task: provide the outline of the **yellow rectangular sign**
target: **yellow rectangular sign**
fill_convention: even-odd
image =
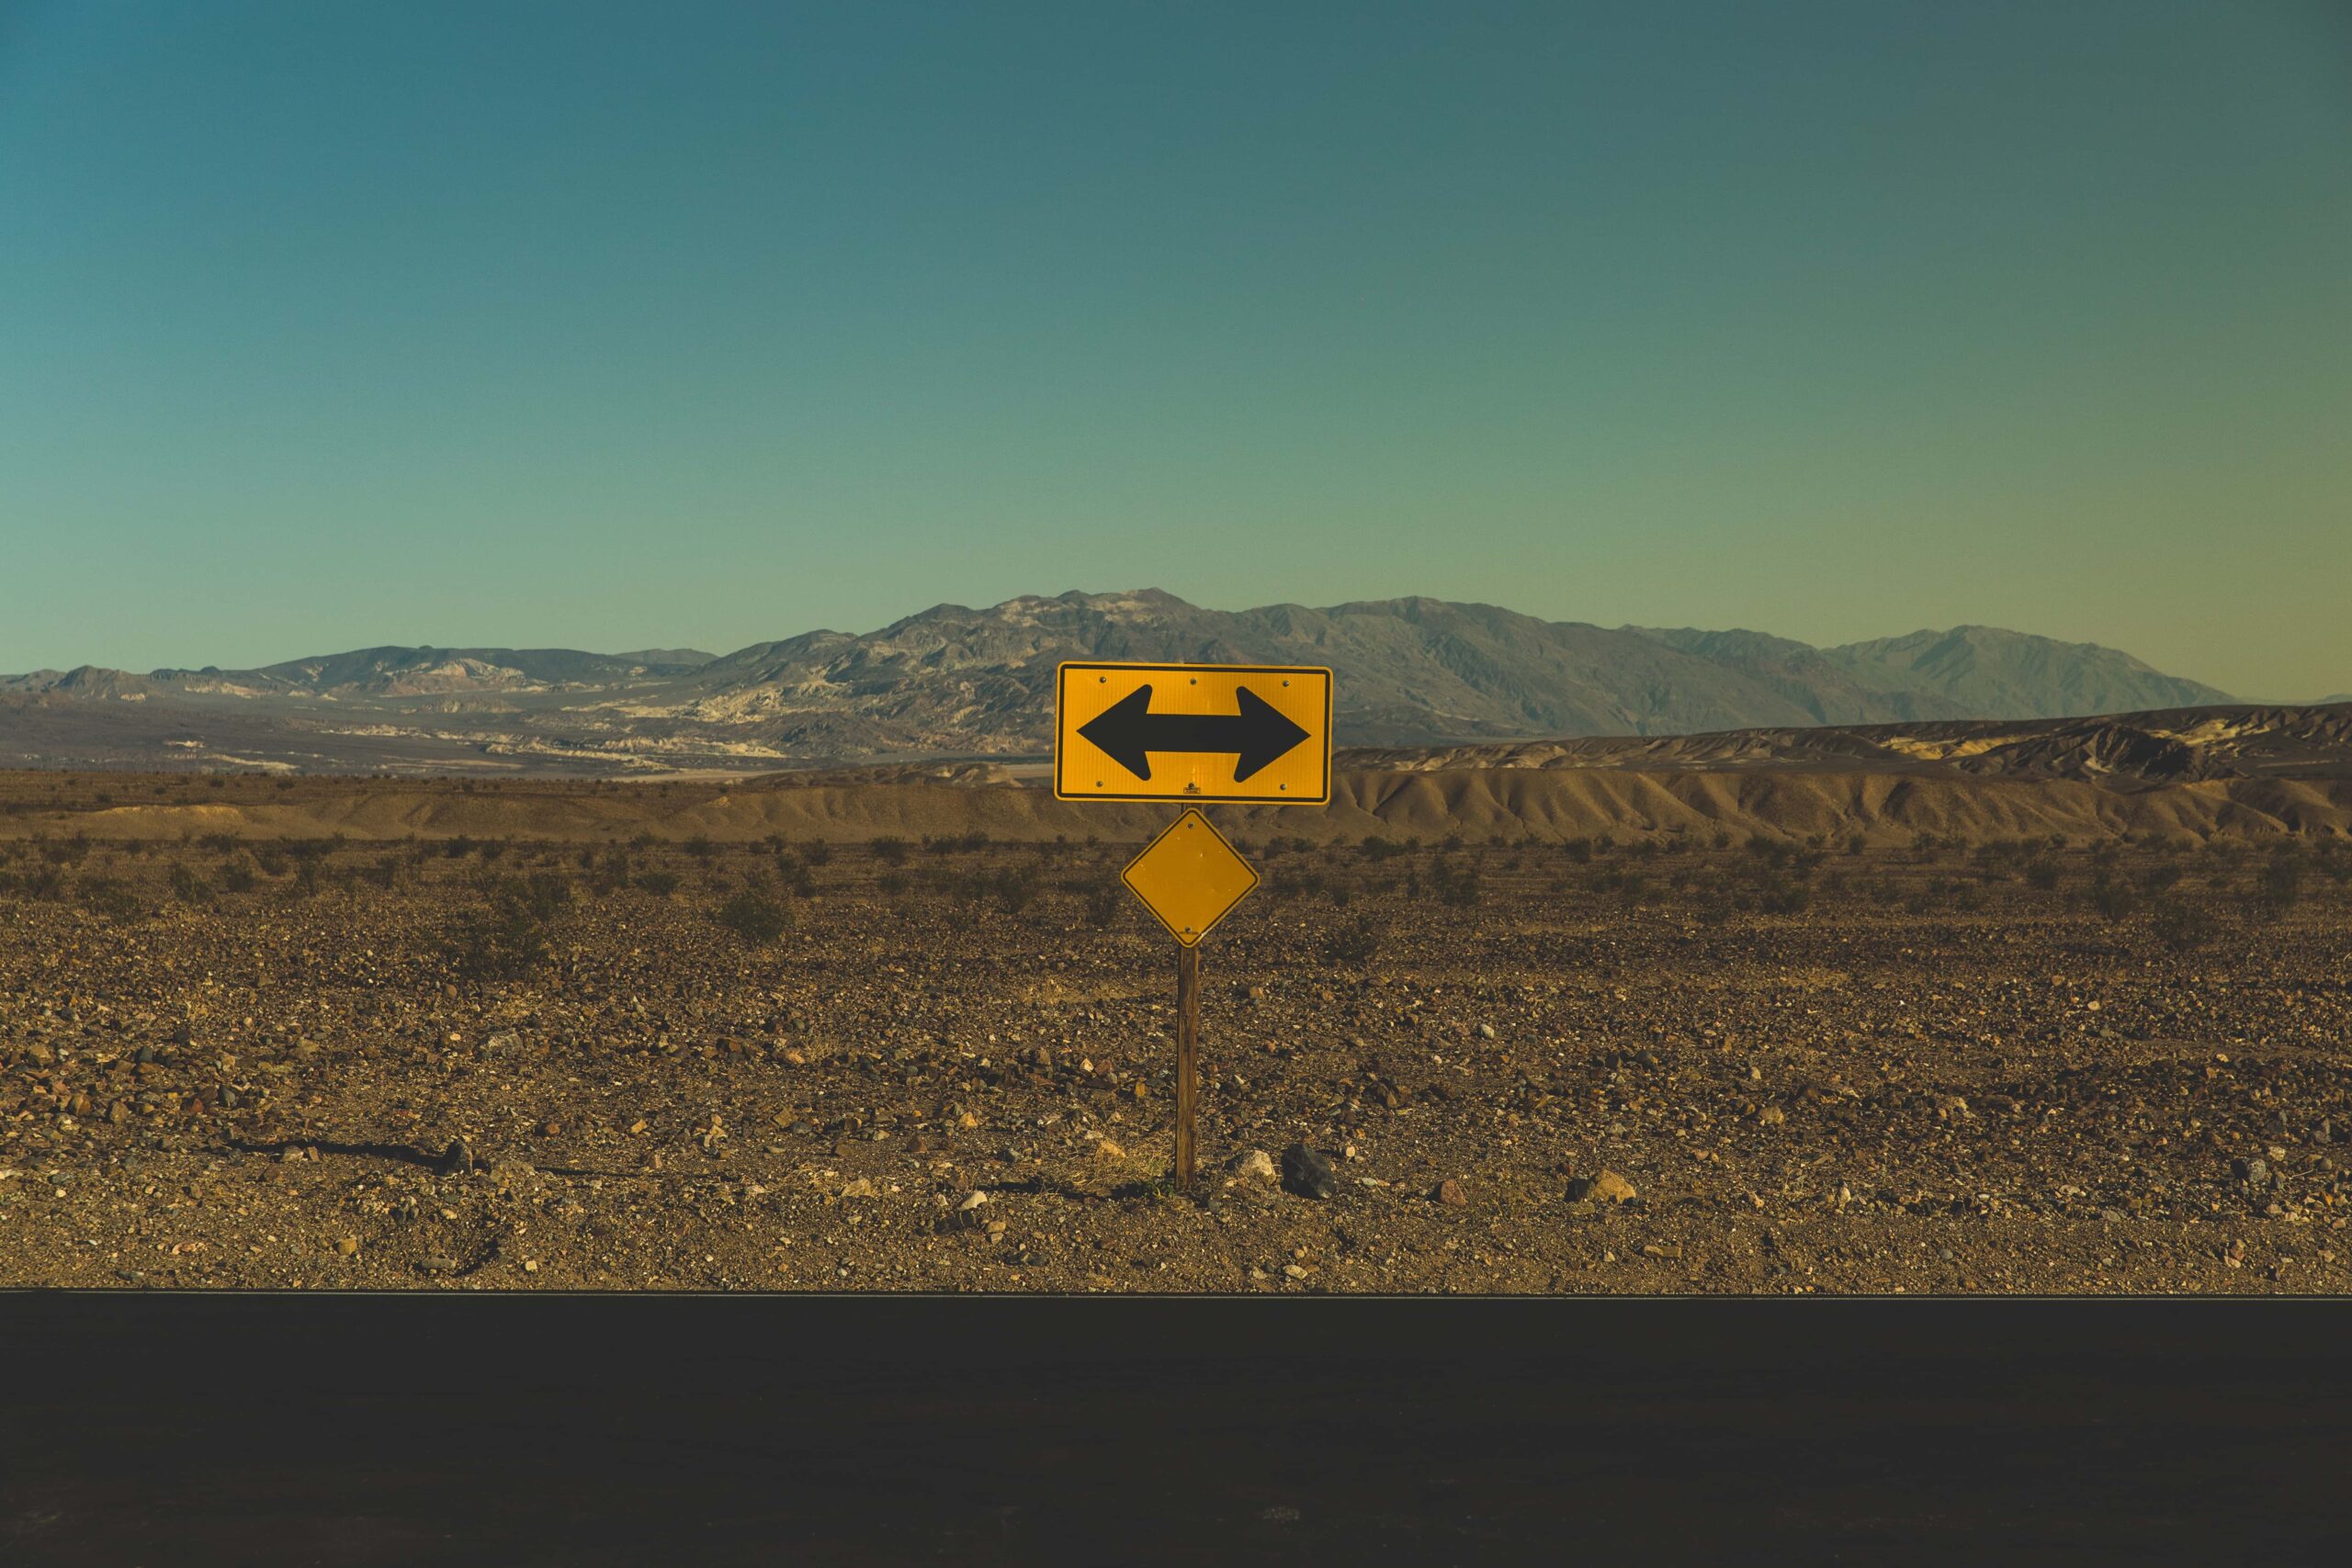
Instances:
[[[1114,800],[1214,800],[1271,804],[1323,805],[1330,799],[1331,671],[1323,668],[1070,662],[1058,667],[1054,782],[1058,798]]]

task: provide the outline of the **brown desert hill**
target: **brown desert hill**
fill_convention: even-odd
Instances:
[[[1452,768],[1342,771],[1329,808],[1218,807],[1214,816],[1227,832],[1250,839],[1279,834],[1317,843],[1371,839],[1635,840],[1660,835],[1905,843],[1927,834],[1972,841],[2055,835],[2075,842],[2130,834],[2202,838],[2352,834],[2352,777],[2210,779],[2122,791],[2079,780],[1815,771],[1768,773],[1689,770]],[[854,841],[984,836],[995,840],[1142,842],[1167,824],[1173,807],[1060,802],[1037,786],[1002,779],[901,780],[827,777],[641,784],[512,780],[464,787],[447,780],[302,779],[291,789],[196,790],[171,780],[152,791],[139,775],[0,775],[6,796],[0,837],[175,840],[218,834],[239,838],[509,839],[600,843],[632,838]]]

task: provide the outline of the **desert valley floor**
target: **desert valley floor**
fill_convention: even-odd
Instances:
[[[2340,834],[2130,832],[2113,837],[1675,830],[1283,838],[1279,816],[1226,824],[1268,878],[1205,948],[1201,1180],[1170,1184],[1172,946],[1114,881],[1132,841],[828,830],[715,837],[666,792],[556,834],[492,788],[404,783],[413,828],[299,832],[271,801],[358,823],[366,782],[189,787],[116,775],[16,775],[0,800],[0,1283],[125,1287],[1357,1292],[2336,1292],[2352,1289],[2352,857]]]

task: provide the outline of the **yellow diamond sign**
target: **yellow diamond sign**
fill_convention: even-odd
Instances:
[[[1125,868],[1121,878],[1183,946],[1195,946],[1260,881],[1258,874],[1196,808],[1187,810]]]

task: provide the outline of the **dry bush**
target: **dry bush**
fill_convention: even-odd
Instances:
[[[794,926],[795,913],[787,898],[764,879],[755,878],[741,890],[731,896],[713,911],[713,920],[755,948],[774,942]]]
[[[2174,898],[2158,906],[2151,920],[2151,929],[2159,941],[2168,949],[2177,953],[2185,953],[2207,947],[2219,935],[2219,922],[2204,905]]]

